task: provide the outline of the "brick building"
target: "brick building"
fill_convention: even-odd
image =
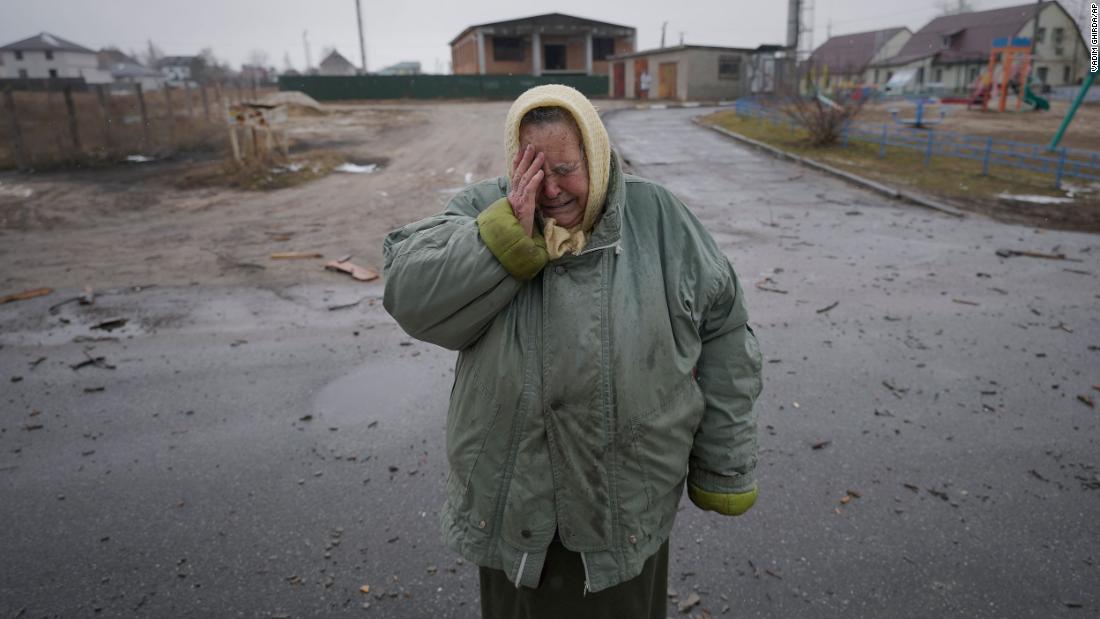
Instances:
[[[608,57],[634,52],[636,33],[635,28],[555,13],[505,21],[469,26],[450,42],[452,53],[452,69],[454,74],[509,74],[544,75],[562,74],[607,75],[609,71]]]

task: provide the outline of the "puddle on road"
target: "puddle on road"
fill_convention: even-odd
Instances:
[[[348,428],[366,425],[374,421],[383,421],[389,429],[422,426],[425,419],[435,419],[441,424],[445,418],[452,380],[453,354],[440,350],[428,351],[427,345],[416,345],[412,350],[420,349],[424,354],[418,356],[393,359],[380,358],[356,369],[322,388],[314,399],[313,414],[319,423]],[[410,350],[402,346],[402,351]]]

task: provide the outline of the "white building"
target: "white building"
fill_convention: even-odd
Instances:
[[[356,66],[334,49],[320,62],[320,75],[331,76],[352,76],[358,73]]]
[[[0,67],[0,78],[46,79],[55,78],[84,79],[87,84],[104,84],[113,82],[109,71],[100,70],[96,52],[92,50],[48,33],[43,32],[37,35],[0,47],[0,56],[2,60]]]
[[[157,64],[160,71],[168,82],[174,85],[180,85],[186,82],[194,82],[199,78],[198,73],[201,60],[196,56],[167,56],[158,60]]]

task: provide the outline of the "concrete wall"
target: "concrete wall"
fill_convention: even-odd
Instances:
[[[625,83],[624,96],[628,99],[636,99],[640,97],[636,87],[638,60],[648,61],[648,71],[652,80],[648,99],[659,99],[661,91],[660,64],[675,63],[677,67],[675,99],[681,101],[700,101],[729,100],[749,94],[748,71],[752,54],[745,52],[697,49],[690,49],[665,52],[659,51],[639,57],[633,57],[620,60],[625,63],[624,74]],[[728,55],[740,58],[737,79],[718,79],[720,57]],[[614,92],[613,74],[608,74],[609,94]]]
[[[14,51],[1,51],[3,63],[0,67],[0,77],[15,78],[20,77],[20,70],[26,70],[28,78],[49,78],[51,69],[56,71],[56,76],[62,78],[83,78],[89,84],[109,83],[114,80],[108,71],[98,70],[98,60],[96,54],[70,51],[53,51],[53,58],[48,60],[44,51],[24,51],[22,60],[16,60]]]

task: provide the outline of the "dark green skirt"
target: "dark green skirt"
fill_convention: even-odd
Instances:
[[[624,619],[664,619],[667,615],[668,540],[644,563],[643,570],[637,577],[599,592],[584,594],[585,571],[580,554],[567,550],[556,535],[549,548],[538,588],[517,588],[501,570],[480,567],[480,590],[482,619]]]

